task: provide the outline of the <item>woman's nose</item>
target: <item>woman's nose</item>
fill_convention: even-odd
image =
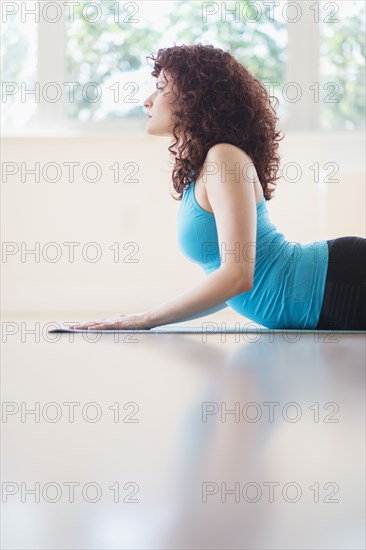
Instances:
[[[148,109],[148,107],[149,109],[152,103],[151,100],[152,94],[144,101],[144,107]]]

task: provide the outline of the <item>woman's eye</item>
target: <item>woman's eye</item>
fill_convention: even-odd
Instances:
[[[166,86],[167,85],[160,85],[163,83],[159,82],[157,83],[156,84],[156,88],[159,90],[164,90]]]

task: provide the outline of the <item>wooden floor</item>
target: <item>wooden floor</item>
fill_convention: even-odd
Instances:
[[[49,334],[47,323],[35,320],[7,322],[2,335],[2,547],[8,549],[282,549],[365,549],[365,386],[366,334],[319,333],[205,334]]]

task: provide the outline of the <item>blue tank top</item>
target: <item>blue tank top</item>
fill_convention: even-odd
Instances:
[[[275,226],[270,220],[265,198],[263,197],[257,205],[256,257],[253,285],[251,289],[228,300],[226,304],[238,313],[262,326],[275,329],[288,328],[315,329],[319,318],[325,287],[329,255],[326,240],[304,243],[287,241],[283,233],[278,232]],[[200,265],[207,276],[221,266],[221,260],[214,214],[202,208],[196,200],[194,190],[194,180],[185,187],[178,212],[177,225],[177,238],[180,249],[189,260]]]

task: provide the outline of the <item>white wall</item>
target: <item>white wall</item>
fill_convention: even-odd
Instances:
[[[194,285],[205,276],[199,267],[188,261],[181,253],[176,242],[176,216],[180,202],[171,199],[171,167],[167,148],[170,141],[166,138],[131,133],[42,137],[4,137],[2,144],[2,233],[3,249],[13,242],[20,252],[2,258],[2,311],[6,317],[46,314],[54,320],[57,316],[85,318],[91,315],[105,316],[144,310],[169,299]],[[312,134],[288,133],[281,143],[282,166],[295,161],[302,169],[301,179],[297,183],[279,182],[275,198],[268,203],[271,219],[289,240],[307,242],[347,235],[366,236],[365,217],[364,141],[361,134]],[[61,167],[62,177],[59,182],[47,182],[43,177],[37,183],[31,174],[21,182],[21,162],[29,169],[38,161],[42,170],[46,163],[55,162]],[[316,161],[322,166],[328,162],[336,162],[339,167],[338,183],[314,183],[314,173],[310,168]],[[89,183],[82,178],[81,168],[90,162],[98,162],[103,172],[99,182]],[[111,165],[120,162],[121,180],[133,171],[123,166],[130,161],[139,169],[134,176],[138,183],[114,182]],[[82,257],[81,249],[90,242],[98,242],[102,255],[101,260],[93,264]],[[56,242],[62,255],[58,262],[47,261],[45,244]],[[4,168],[6,162],[15,162],[20,171],[5,181]],[[126,242],[136,242],[135,264],[123,261],[133,249],[122,250]],[[37,263],[34,254],[21,258],[21,248],[33,249],[38,241],[41,253]],[[69,182],[69,174],[65,162],[80,162],[75,169],[75,183]],[[81,243],[75,250],[75,262],[69,261],[69,250],[65,242]],[[111,247],[116,242],[120,243],[121,261],[114,262]],[[48,248],[49,259],[54,256],[56,248]],[[49,178],[55,176],[55,170],[49,169]],[[91,168],[88,176],[93,177],[95,173]],[[89,248],[90,256],[96,249]]]

